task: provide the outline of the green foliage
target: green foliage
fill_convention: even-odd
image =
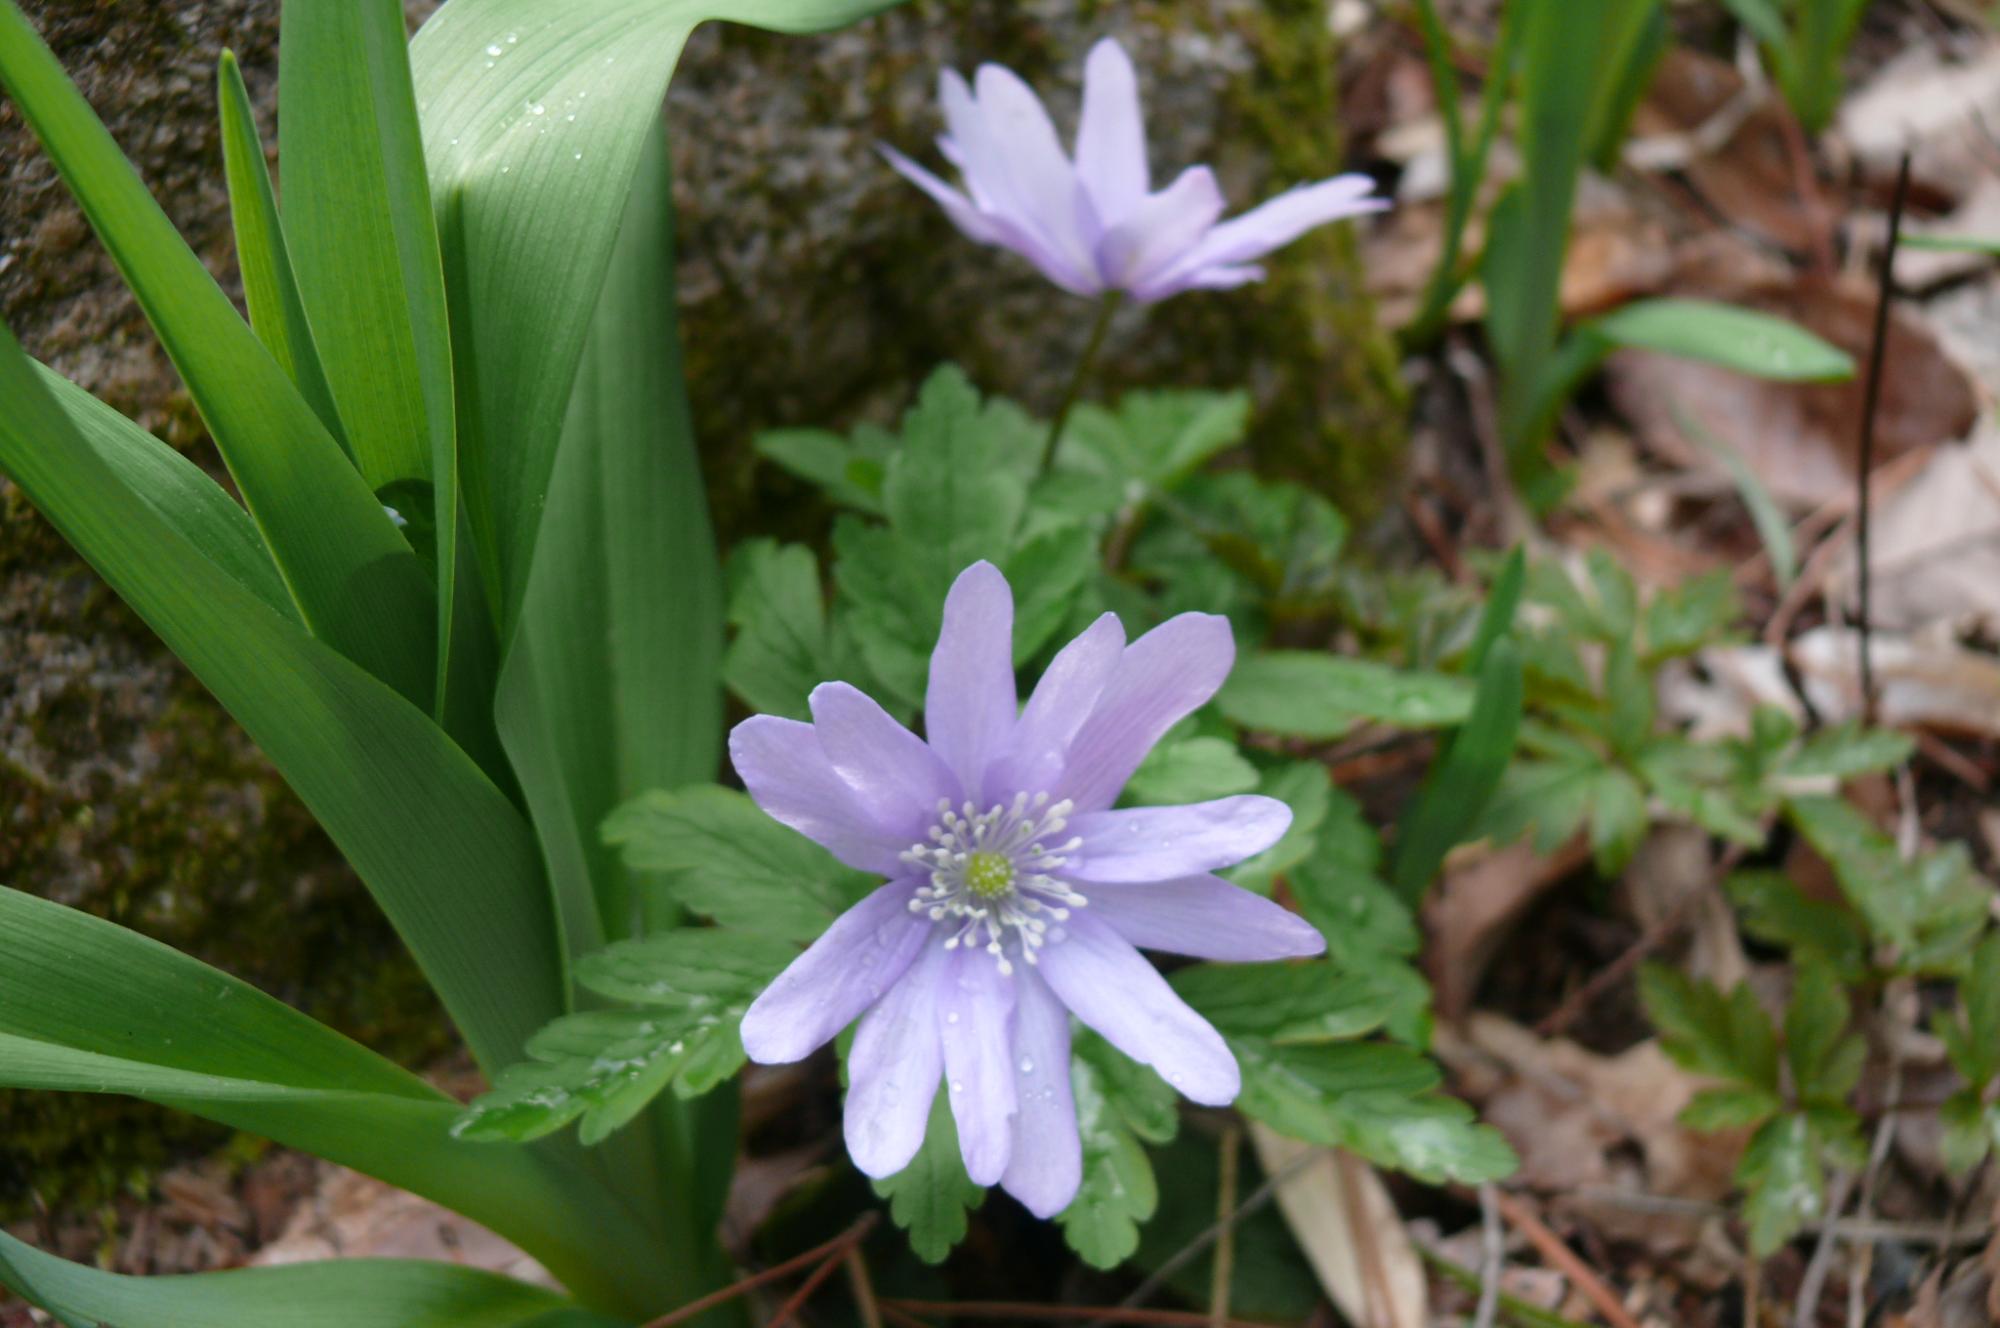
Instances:
[[[604,824],[604,836],[636,871],[662,873],[663,887],[683,906],[733,930],[797,941],[814,940],[838,914],[872,888],[877,879],[843,865],[821,846],[768,817],[743,793],[711,786],[699,786],[674,792],[653,790],[620,807]]]
[[[1083,1150],[1083,1178],[1077,1197],[1057,1218],[1068,1244],[1085,1262],[1102,1269],[1117,1267],[1138,1247],[1140,1225],[1155,1214],[1159,1189],[1144,1144],[1160,1145],[1171,1141],[1179,1129],[1175,1092],[1148,1067],[1136,1064],[1094,1034],[1085,1033],[1075,1041],[1071,1077]]]
[[[453,1126],[453,1135],[469,1140],[519,1142],[539,1138],[580,1119],[580,1141],[594,1145],[629,1122],[670,1084],[679,1098],[700,1096],[735,1074],[745,1060],[737,1028],[752,999],[797,953],[782,940],[719,930],[684,929],[619,943],[584,960],[576,969],[579,984],[605,997],[638,1003],[639,1008],[587,1011],[558,1018],[528,1041],[530,1060],[505,1069]]]
[[[1809,133],[1818,133],[1830,123],[1843,90],[1842,65],[1867,0],[1722,0],[1725,6],[1758,41],[1792,112]]]
[[[1302,651],[1279,650],[1248,657],[1240,662],[1215,700],[1224,716],[1246,728],[1282,736],[1322,740],[1342,737],[1362,722],[1378,722],[1406,728],[1440,727],[1463,722],[1471,712],[1475,687],[1459,677],[1402,670],[1368,660]]]
[[[907,1232],[913,1250],[927,1263],[940,1263],[966,1234],[968,1212],[982,1204],[986,1192],[966,1175],[947,1094],[939,1091],[934,1098],[923,1144],[909,1166],[894,1175],[873,1181],[875,1192],[889,1201],[892,1220]]]
[[[1995,888],[1974,870],[1966,845],[1955,842],[1905,861],[1893,841],[1854,806],[1831,796],[1803,796],[1786,800],[1787,817],[1817,852],[1829,862],[1844,895],[1865,922],[1874,945],[1889,947],[1889,962],[1895,971],[1922,975],[1963,973],[1972,951],[1986,931]]]
[[[1745,985],[1727,993],[1655,964],[1640,971],[1640,996],[1667,1052],[1681,1065],[1724,1082],[1697,1095],[1683,1113],[1683,1123],[1702,1131],[1754,1129],[1734,1177],[1745,1192],[1745,1215],[1754,1252],[1768,1256],[1806,1224],[1823,1216],[1826,1160],[1852,1169],[1864,1155],[1859,1118],[1846,1103],[1862,1072],[1867,1047],[1859,1035],[1848,1031],[1853,1014],[1838,973],[1827,960],[1809,953],[1801,958],[1780,1031]]]
[[[1954,1014],[1939,1010],[1933,1017],[1933,1030],[1945,1047],[1951,1065],[1966,1082],[1942,1107],[1943,1147],[1947,1163],[1956,1171],[1967,1171],[1978,1164],[2000,1139],[2000,1105],[1993,1096],[1994,1081],[2000,1077],[2000,933],[1989,934],[1973,955],[1959,992],[1961,1009]]]

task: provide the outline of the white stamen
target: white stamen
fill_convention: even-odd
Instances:
[[[1048,918],[1061,923],[1088,901],[1071,884],[1049,874],[1064,865],[1083,842],[1079,837],[1057,842],[1075,805],[1066,799],[1051,803],[1050,794],[1019,792],[1008,803],[996,803],[982,813],[968,799],[955,809],[943,798],[937,804],[938,821],[927,832],[926,839],[902,853],[902,860],[928,872],[928,884],[919,887],[908,908],[937,922],[952,920],[956,924],[944,941],[946,950],[979,947],[994,957],[1002,975],[1014,973],[1010,950],[1031,966],[1038,963],[1038,950],[1050,940]]]

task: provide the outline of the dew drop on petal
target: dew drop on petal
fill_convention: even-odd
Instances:
[[[966,1090],[963,1081],[955,1080],[951,1082],[951,1091],[955,1094],[961,1094]]]
[[[956,1025],[959,1021],[960,1015],[955,1011],[951,1011],[946,1013],[946,1023],[949,1025]]]
[[[1034,1063],[1032,1059],[1024,1056],[1019,1063],[1020,1072],[1025,1075],[1034,1073]]]

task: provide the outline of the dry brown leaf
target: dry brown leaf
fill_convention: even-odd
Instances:
[[[1906,635],[1877,632],[1872,637],[1871,658],[1878,691],[1878,721],[1888,728],[1922,728],[1987,737],[2000,736],[2000,658],[1962,646],[1942,632]],[[1662,710],[1690,726],[1692,735],[1702,738],[1745,734],[1756,705],[1775,705],[1802,719],[1803,710],[1785,675],[1778,650],[1762,645],[1714,648],[1700,654],[1703,677],[1675,669],[1662,681]],[[1792,640],[1789,655],[1820,718],[1830,724],[1861,717],[1859,676],[1859,633],[1851,628],[1823,625]]]
[[[1606,380],[1613,402],[1649,448],[1679,465],[1715,472],[1722,468],[1707,447],[1681,429],[1680,415],[1741,455],[1772,495],[1782,502],[1812,507],[1838,498],[1853,489],[1863,388],[1859,377],[1844,383],[1803,385],[1769,382],[1711,365],[1649,352],[1628,351],[1610,357]],[[1965,373],[1943,353],[1935,337],[1910,313],[1899,309],[1891,319],[1876,436],[1878,466],[1922,446],[1963,436],[1977,417],[1977,400]],[[1766,281],[1741,289],[1701,289],[1684,282],[1677,290],[1761,310],[1801,324],[1863,362],[1870,341],[1875,297],[1866,281],[1844,277],[1831,280]]]
[[[1423,904],[1423,922],[1430,939],[1424,950],[1424,965],[1433,983],[1436,1009],[1446,1022],[1463,1018],[1490,962],[1515,926],[1544,892],[1588,858],[1588,848],[1580,837],[1547,858],[1526,841],[1498,848],[1475,848],[1455,853],[1447,862],[1442,881]]]
[[[1960,632],[2000,633],[2000,428],[1988,423],[1966,443],[1940,446],[1913,478],[1875,507],[1871,540],[1871,621],[1879,627],[1910,632],[1943,623]],[[1857,559],[1851,548],[1829,584],[1839,601],[1855,601]]]
[[[1276,1187],[1276,1203],[1325,1292],[1347,1320],[1358,1328],[1426,1328],[1428,1312],[1425,1270],[1385,1186],[1373,1168],[1349,1154],[1295,1141],[1253,1121],[1248,1132],[1266,1175],[1285,1176]]]
[[[559,1285],[539,1263],[491,1231],[448,1209],[346,1168],[322,1162],[318,1189],[298,1205],[280,1238],[256,1252],[250,1263],[265,1266],[356,1257],[414,1258],[448,1262],[489,1271],[559,1290]]]

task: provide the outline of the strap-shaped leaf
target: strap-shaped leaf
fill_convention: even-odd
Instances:
[[[12,890],[0,889],[0,1085],[13,1088],[126,1093],[199,1114],[358,1169],[461,1211],[524,1246],[573,1287],[613,1304],[622,1292],[604,1279],[603,1237],[595,1233],[605,1196],[556,1151],[478,1148],[449,1137],[459,1104],[405,1071],[233,977],[115,924]],[[642,1261],[643,1244],[635,1239],[625,1256]]]
[[[296,623],[296,610],[249,515],[198,466],[109,406],[44,366],[36,366],[42,381],[82,442],[138,496],[221,570],[237,581],[275,612]]]
[[[225,49],[218,67],[218,96],[226,178],[240,271],[252,327],[336,441],[348,447],[298,286],[250,99],[234,54]]]
[[[650,136],[580,368],[550,486],[545,527],[498,694],[495,718],[545,848],[572,956],[634,933],[641,904],[630,868],[602,842],[598,829],[617,806],[646,789],[675,787],[713,778],[719,757],[722,589],[682,383],[674,306],[671,194],[664,138]]]
[[[0,468],[224,704],[283,773],[365,881],[417,958],[482,1063],[495,1069],[515,1060],[530,1034],[565,1005],[538,852],[518,811],[420,711],[337,653],[306,635],[213,561],[148,503],[79,436],[10,334],[0,330]]]
[[[393,505],[422,504],[434,536],[440,651],[449,650],[454,599],[458,490],[451,345],[441,256],[411,78],[403,6],[396,0],[285,0],[282,13],[278,120],[287,232],[293,238],[298,283],[353,455],[370,489],[393,493]]]
[[[410,51],[434,200],[441,216],[457,362],[476,365],[476,377],[463,382],[459,403],[460,453],[466,499],[504,641],[510,636],[524,596],[572,385],[638,163],[687,33],[703,19],[725,18],[789,32],[834,27],[885,7],[890,0],[608,0],[554,5],[545,0],[451,0],[417,34]]]
[[[121,1276],[59,1259],[0,1232],[0,1282],[56,1316],[69,1328],[340,1328],[616,1328],[617,1321],[579,1310],[554,1293],[506,1278],[455,1265],[410,1260],[354,1259],[157,1278]]]
[[[0,80],[37,134],[137,298],[208,425],[305,619],[315,634],[407,696],[427,703],[433,686],[435,624],[432,590],[423,568],[313,411],[184,242],[13,0],[0,3]]]

